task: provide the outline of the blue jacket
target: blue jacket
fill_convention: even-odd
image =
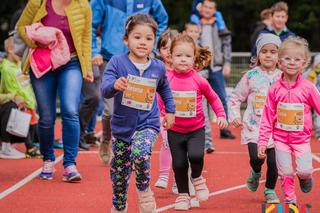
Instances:
[[[271,33],[280,37],[280,40],[283,41],[288,38],[294,36],[296,35],[286,27],[282,30],[280,34],[278,34],[271,28],[267,26],[268,27],[266,27],[259,32],[257,38],[258,38],[260,34],[267,33]],[[256,56],[257,52],[256,45],[254,45],[251,51],[252,56]]]
[[[167,28],[168,20],[168,16],[166,11],[161,1],[162,0],[91,0],[92,16],[92,57],[98,54],[102,55],[104,59],[109,60],[114,55],[122,54],[127,51],[127,48],[123,42],[123,38],[125,31],[125,24],[127,17],[137,13],[150,14],[155,20],[158,24],[158,28],[156,36],[158,37],[162,31],[163,31]],[[101,25],[101,51],[98,50],[96,37],[97,28]]]
[[[131,138],[135,131],[138,131],[147,128],[152,128],[159,132],[160,128],[160,115],[157,97],[156,95],[152,107],[150,111],[134,109],[121,104],[123,92],[114,90],[114,84],[117,79],[121,77],[126,77],[130,74],[136,76],[140,75],[139,71],[128,57],[128,53],[116,56],[113,56],[107,65],[106,70],[104,71],[101,88],[103,96],[106,98],[114,97],[114,110],[111,121],[111,128],[113,136],[118,139],[128,142],[130,142]],[[149,67],[143,73],[142,77],[157,79],[157,91],[163,100],[165,105],[165,109],[167,113],[175,113],[175,105],[169,84],[166,75],[166,70],[163,62],[157,59],[151,59],[152,61]]]

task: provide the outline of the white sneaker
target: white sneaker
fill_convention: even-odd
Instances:
[[[172,193],[175,194],[179,194],[178,189],[176,183],[174,178],[172,188]]]
[[[168,176],[160,176],[162,177],[158,177],[160,178],[156,181],[155,186],[156,187],[164,189],[166,189],[168,184]]]
[[[190,204],[192,208],[199,208],[200,207],[200,203],[198,199],[194,198],[190,200]]]
[[[2,143],[2,149],[0,154],[0,158],[5,159],[22,159],[26,157],[25,154],[19,151],[12,146],[11,145],[10,143]]]

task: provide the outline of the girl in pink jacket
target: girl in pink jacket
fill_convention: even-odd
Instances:
[[[259,126],[266,96],[269,88],[272,84],[280,78],[281,72],[276,66],[278,62],[278,52],[281,42],[280,37],[270,33],[268,34],[261,34],[258,38],[256,43],[257,51],[257,60],[255,63],[255,67],[244,74],[244,75],[234,90],[229,100],[229,121],[236,127],[242,127],[241,136],[241,143],[247,145],[250,159],[251,172],[246,184],[248,189],[253,192],[257,191],[259,184],[259,180],[261,176],[261,169],[265,159],[259,159],[257,146]],[[264,194],[267,203],[279,203],[279,200],[274,190],[278,178],[278,174],[275,157],[275,153],[273,141],[272,142],[271,136],[267,144],[267,164],[268,168]],[[244,113],[243,119],[241,119],[240,107],[243,102],[247,102],[247,107]]]
[[[312,83],[302,77],[301,73],[308,64],[310,60],[310,54],[306,40],[297,37],[293,37],[285,40],[280,47],[279,52],[279,56],[280,60],[279,65],[283,73],[281,77],[270,89],[265,104],[259,131],[258,150],[258,156],[262,159],[266,157],[267,144],[272,134],[275,146],[277,167],[281,180],[281,184],[284,194],[286,203],[296,205],[296,198],[294,186],[294,171],[292,165],[291,155],[294,154],[297,167],[297,174],[302,192],[306,193],[311,191],[313,183],[312,178],[312,156],[310,142],[312,127],[312,107],[320,114],[320,105],[316,103],[320,100],[320,93]]]
[[[173,168],[178,189],[179,194],[175,202],[175,210],[188,210],[190,207],[190,199],[188,183],[188,170],[190,161],[192,183],[195,189],[196,198],[200,201],[208,200],[209,192],[207,187],[205,178],[202,177],[202,172],[204,160],[205,130],[204,131],[205,121],[202,103],[202,95],[204,95],[215,112],[218,118],[218,124],[220,128],[227,128],[226,115],[224,111],[222,103],[205,78],[203,78],[193,69],[195,61],[199,61],[196,53],[198,52],[196,45],[191,37],[187,35],[178,35],[172,42],[171,50],[173,70],[167,74],[175,102],[176,106],[175,123],[173,127],[167,131],[169,144],[173,162]]]

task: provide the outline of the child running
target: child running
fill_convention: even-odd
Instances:
[[[127,212],[127,205],[128,187],[133,165],[136,173],[136,184],[139,201],[139,208],[141,213],[152,213],[156,211],[156,205],[154,197],[150,187],[150,158],[153,144],[156,140],[160,128],[159,109],[157,105],[157,99],[156,92],[158,92],[164,102],[166,113],[164,117],[163,125],[167,129],[173,125],[174,120],[175,106],[169,85],[166,76],[166,70],[164,64],[157,59],[152,59],[149,55],[152,51],[154,45],[157,27],[156,22],[148,15],[142,14],[138,14],[128,18],[126,22],[124,40],[130,51],[124,54],[112,57],[104,73],[102,85],[102,91],[105,98],[109,98],[114,97],[114,112],[111,121],[111,128],[114,139],[112,145],[113,157],[110,164],[110,170],[113,192],[113,197],[112,201],[113,205],[111,212]]]
[[[159,161],[160,165],[159,172],[159,177],[155,184],[155,186],[163,189],[167,188],[170,172],[172,160],[170,151],[167,138],[167,130],[160,126],[160,131],[162,140],[162,144],[160,150]],[[158,41],[157,48],[159,54],[166,67],[168,73],[172,69],[171,64],[172,66],[171,58],[170,49],[173,38],[178,35],[178,31],[169,29],[165,30],[160,36]],[[162,121],[166,113],[163,105],[163,101],[158,96],[158,102],[160,111],[161,119]],[[173,191],[177,191],[176,189],[176,185],[174,182],[173,187]]]
[[[278,36],[271,34],[261,34],[256,41],[257,53],[257,59],[255,63],[255,67],[247,72],[242,78],[231,95],[228,106],[230,110],[230,122],[236,127],[242,127],[241,138],[241,144],[247,144],[250,160],[251,172],[246,184],[248,189],[253,192],[257,191],[259,184],[259,179],[261,176],[261,168],[264,162],[264,159],[259,159],[258,156],[257,144],[259,127],[263,108],[267,92],[271,85],[280,78],[281,72],[280,70],[276,68],[278,61],[278,52],[281,42]],[[279,200],[274,190],[278,175],[276,164],[274,145],[271,136],[266,145],[267,161],[267,175],[264,193],[265,195],[266,203],[279,203]],[[247,102],[247,107],[244,113],[243,119],[241,120],[240,107],[243,102]]]
[[[204,131],[205,122],[202,103],[202,95],[204,95],[217,115],[219,128],[223,128],[227,127],[226,116],[220,99],[212,89],[207,81],[203,78],[192,68],[196,66],[194,63],[199,55],[196,54],[198,51],[195,43],[191,37],[187,35],[179,35],[173,40],[171,48],[172,62],[173,70],[167,74],[176,104],[175,124],[172,128],[168,130],[168,140],[173,161],[173,168],[178,189],[179,194],[174,206],[175,210],[189,210],[190,206],[190,199],[188,183],[188,170],[190,161],[192,182],[194,186],[197,199],[201,201],[207,200],[209,196],[209,191],[206,185],[206,180],[202,176],[202,172],[204,160],[205,130]]]
[[[301,73],[308,64],[310,60],[310,54],[307,41],[298,37],[292,37],[285,40],[281,45],[279,51],[279,67],[283,73],[278,81],[270,87],[263,112],[259,133],[258,146],[258,156],[262,159],[266,157],[266,151],[269,140],[272,134],[275,146],[276,161],[281,181],[282,190],[283,190],[286,203],[296,205],[297,203],[294,185],[294,174],[291,155],[294,154],[297,167],[297,174],[302,192],[306,193],[311,191],[313,183],[312,178],[312,156],[310,142],[312,127],[312,107],[320,114],[320,105],[318,104],[320,99],[320,94],[316,87],[310,82],[302,77]]]

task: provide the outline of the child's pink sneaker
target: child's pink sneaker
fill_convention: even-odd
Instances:
[[[176,210],[182,211],[186,211],[190,209],[190,197],[188,193],[180,193],[175,201],[174,208]]]
[[[148,188],[148,189],[144,191],[139,191],[137,188],[138,197],[139,201],[139,205],[140,213],[155,213],[156,211],[156,204],[155,200],[154,195],[150,188]]]
[[[193,179],[192,182],[195,189],[195,193],[198,200],[200,201],[204,201],[208,200],[209,196],[209,191],[206,185],[206,179],[201,176],[200,177]]]
[[[46,180],[52,180],[53,178],[54,166],[54,162],[50,160],[46,160],[48,161],[44,161],[44,166],[43,164],[42,170],[39,176],[41,178],[39,179]]]

